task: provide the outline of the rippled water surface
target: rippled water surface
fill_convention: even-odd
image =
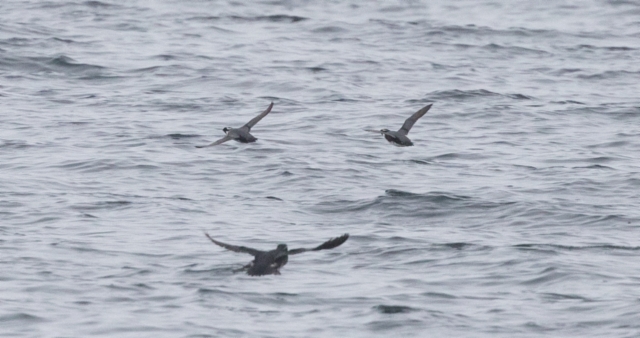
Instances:
[[[633,1],[261,1],[1,1],[0,5],[0,337],[369,337],[373,336],[434,337],[639,337],[640,300],[640,3]],[[222,241],[268,250],[283,242],[292,247],[310,247],[347,232],[352,237],[337,249],[292,256],[279,276],[252,277],[232,272],[252,259],[211,244],[203,231]],[[364,129],[399,128],[409,115],[431,102],[434,106],[410,131],[415,147],[397,148]],[[240,127],[273,102],[276,107],[251,131],[260,141],[250,145],[231,142],[211,148],[194,148],[223,137],[223,126]]]

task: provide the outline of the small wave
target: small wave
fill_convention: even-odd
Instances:
[[[454,153],[453,153],[449,153],[440,155],[425,159],[428,161],[431,160],[431,161],[436,160],[452,160],[456,159],[469,160],[476,160],[485,159],[486,157],[485,155],[479,154]]]
[[[55,37],[54,37],[50,39],[57,42],[61,42],[67,44],[73,44],[77,42],[71,39],[66,39]]]
[[[26,325],[32,323],[38,323],[47,321],[44,318],[29,314],[25,313],[16,313],[12,314],[0,316],[0,323],[4,323],[7,325],[20,323],[20,325]]]
[[[512,166],[515,168],[525,169],[530,170],[538,170],[538,168],[534,166],[527,165],[523,165],[513,164]]]
[[[386,195],[392,197],[400,197],[406,199],[420,199],[436,203],[444,203],[454,201],[468,200],[471,197],[463,196],[459,196],[440,192],[436,192],[425,194],[417,194],[394,189],[390,189],[385,191]]]
[[[558,76],[562,76],[566,74],[571,74],[579,72],[582,72],[583,70],[579,68],[563,68],[555,70],[549,73],[552,75]]]
[[[571,100],[564,100],[562,101],[551,101],[551,103],[562,104],[574,104],[585,105],[585,103],[577,101]]]
[[[61,55],[53,57],[31,57],[18,59],[7,57],[0,60],[0,65],[10,69],[23,71],[31,74],[48,73],[60,73],[69,75],[90,76],[105,76],[101,74],[106,70],[106,68],[98,65],[80,63],[65,55]]]
[[[615,141],[611,142],[608,142],[590,145],[587,146],[587,148],[595,149],[600,148],[616,148],[625,146],[629,144],[629,142],[625,141]]]
[[[512,143],[514,142],[502,141],[494,141],[492,142],[487,142],[489,143],[483,142],[477,144],[482,145],[494,145],[505,146],[509,146],[513,147],[520,146],[520,144]]]
[[[381,313],[386,314],[393,314],[406,313],[418,311],[418,309],[415,309],[407,306],[391,305],[378,305],[373,307],[373,310],[374,309]]]
[[[567,278],[570,275],[567,273],[559,272],[554,268],[547,268],[542,271],[538,273],[536,277],[526,280],[521,283],[524,285],[534,285],[547,284],[558,280]]]
[[[358,201],[338,200],[336,201],[319,203],[315,208],[317,210],[324,213],[334,213],[349,212],[365,210],[370,208],[380,203],[379,199],[372,201]]]
[[[335,26],[324,26],[326,27],[322,27],[311,30],[312,32],[317,33],[343,33],[348,31],[347,29]]]
[[[200,105],[193,103],[174,104],[168,103],[164,103],[158,108],[162,111],[179,112],[185,112],[202,111],[203,107]]]
[[[439,27],[438,29],[444,33],[467,36],[490,36],[503,37],[507,36],[526,37],[534,37],[539,38],[542,36],[554,36],[558,34],[557,31],[553,30],[533,29],[518,27],[507,29],[495,29],[484,26],[479,26],[472,24],[462,26],[454,25]]]
[[[315,73],[326,72],[327,70],[326,68],[320,67],[306,67],[305,69],[313,73]]]
[[[574,50],[579,49],[596,50],[617,51],[631,51],[636,50],[635,48],[624,46],[595,46],[586,44],[583,44],[579,45],[575,48],[573,48]]]
[[[84,76],[77,78],[80,80],[93,81],[97,84],[104,83],[108,83],[121,80],[124,77],[120,76],[114,76],[99,74],[94,74],[92,75]]]
[[[455,299],[459,298],[457,296],[445,293],[433,292],[424,292],[426,293],[422,293],[422,295],[428,297],[432,298],[449,299]]]
[[[12,37],[13,38],[1,39],[0,40],[0,45],[11,46],[25,46],[29,45],[33,43],[33,39],[24,38]]]
[[[347,97],[341,94],[332,94],[330,95],[324,96],[320,98],[321,103],[322,102],[330,101],[337,102],[359,102],[358,100]]]
[[[227,295],[231,296],[235,294],[234,293],[223,291],[219,289],[202,288],[198,288],[197,292],[201,294],[208,294],[223,295]],[[208,270],[206,272],[208,273],[212,270]],[[203,272],[205,271],[201,271],[199,272]],[[227,270],[229,269],[224,269]]]
[[[592,302],[592,300],[578,295],[570,294],[548,293],[547,293],[540,294],[549,300],[555,301],[560,300],[578,300],[586,302]]]
[[[166,137],[168,137],[172,139],[179,139],[190,138],[194,138],[201,137],[201,135],[195,134],[186,134],[175,133],[171,134],[167,134]]]
[[[282,22],[294,23],[307,20],[309,19],[305,17],[286,15],[271,15],[269,16],[259,16],[255,18],[258,21]]]
[[[92,124],[90,122],[80,121],[68,121],[66,122],[58,122],[58,125],[61,126],[83,126]]]
[[[153,66],[134,69],[129,70],[130,73],[146,73],[155,74],[159,76],[173,76],[177,74],[184,74],[189,72],[193,70],[192,68],[182,65],[176,64],[168,64],[170,65],[157,66]]]
[[[169,61],[178,59],[178,57],[174,55],[166,54],[160,54],[152,57],[154,59],[158,59],[164,61]]]
[[[329,202],[322,202],[311,208],[322,213],[339,213],[348,212],[371,211],[381,212],[386,217],[393,219],[408,217],[418,217],[423,219],[444,216],[462,208],[467,209],[478,209],[483,210],[496,208],[513,205],[517,202],[496,202],[478,201],[471,198],[471,197],[442,192],[432,192],[420,194],[393,189],[385,190],[385,194],[372,200],[358,200],[354,201],[342,200],[337,200]]]
[[[447,100],[451,99],[456,100],[466,100],[485,97],[504,97],[517,100],[531,100],[533,97],[522,94],[517,93],[513,94],[502,94],[489,91],[484,89],[472,90],[456,90],[437,91],[426,94],[432,100]]]
[[[111,210],[124,208],[129,206],[134,203],[129,201],[119,200],[121,201],[106,201],[91,203],[78,204],[71,206],[72,209],[81,211],[98,210]]]
[[[59,165],[55,165],[56,168],[69,169],[81,171],[86,172],[97,172],[111,170],[116,169],[120,167],[118,161],[110,160],[96,160],[92,161],[66,161]]]
[[[379,9],[379,12],[386,13],[392,13],[403,12],[407,10],[407,7],[405,6],[391,5],[390,6],[386,6]]]
[[[106,286],[107,289],[109,289],[121,291],[135,291],[139,289],[141,287],[137,286],[141,284],[142,283],[135,283],[137,284],[133,284],[133,287],[129,286],[118,285],[112,284]],[[148,274],[148,270],[147,272],[141,274],[144,275]],[[130,298],[125,298],[126,301],[129,301]]]
[[[522,94],[506,94],[505,96],[513,99],[520,100],[530,100],[534,99],[533,97]]]
[[[308,20],[308,18],[299,16],[286,15],[280,14],[275,15],[261,16],[239,16],[235,15],[227,16],[198,16],[190,18],[189,20],[200,21],[210,21],[229,20],[245,22],[260,22],[289,23],[296,23],[302,21]]]
[[[601,157],[587,158],[577,158],[555,159],[550,159],[544,160],[544,162],[549,163],[555,163],[553,164],[560,163],[580,163],[582,162],[599,164],[600,163],[608,163],[618,161],[619,159],[617,158],[605,156],[599,156]]]
[[[369,22],[376,23],[391,29],[404,29],[405,25],[405,23],[399,21],[399,22],[382,19],[369,19]],[[407,23],[410,24],[412,23]]]
[[[148,33],[148,28],[146,28],[140,25],[136,25],[131,23],[122,23],[113,25],[109,26],[105,27],[118,31],[131,32]]]
[[[614,71],[607,71],[599,73],[588,75],[578,75],[577,77],[581,79],[588,80],[600,80],[615,79],[623,77],[627,77],[631,79],[637,79],[640,74],[640,72],[633,71],[619,70]]]
[[[593,164],[595,165],[585,166],[581,166],[571,168],[573,169],[591,169],[610,170],[614,170],[614,168],[597,164]]]
[[[120,7],[120,6],[112,4],[106,3],[99,1],[91,0],[93,1],[85,1],[83,4],[83,5],[94,8],[107,8]]]
[[[448,243],[443,245],[457,250],[461,250],[468,246],[472,245],[472,244],[461,242],[457,243]]]
[[[612,157],[604,156],[599,156],[601,157],[597,157],[586,159],[585,160],[585,161],[595,163],[605,163],[617,161],[620,159]]]
[[[24,225],[31,224],[50,223],[54,223],[60,220],[60,218],[58,217],[43,217],[32,221],[21,223],[20,224]]]
[[[408,162],[423,165],[430,165],[435,164],[432,162],[427,160],[423,160],[411,159],[412,160],[408,160]]]
[[[518,53],[521,54],[525,54],[525,53],[541,55],[545,54],[549,54],[551,53],[541,50],[528,48],[516,46],[504,46],[493,43],[487,45],[483,46],[483,50],[484,49],[496,52],[501,52],[505,51]]]
[[[4,143],[0,143],[0,148],[17,149],[24,149],[29,148],[35,146],[30,145],[23,141],[11,140],[6,141],[2,142]]]
[[[467,99],[479,97],[484,97],[499,96],[499,94],[486,90],[482,89],[476,90],[469,90],[465,91],[456,89],[454,90],[438,91],[432,92],[428,94],[430,98],[435,100],[458,99]]]
[[[485,251],[492,250],[493,247],[465,242],[454,242],[450,243],[435,243],[431,246],[431,250],[443,251],[451,251],[451,249],[459,251]]]
[[[530,250],[536,250],[565,251],[630,251],[640,251],[640,246],[624,246],[604,244],[602,245],[574,246],[565,245],[547,244],[518,244],[513,246],[513,247],[517,249]]]
[[[398,257],[410,255],[412,256],[417,255],[424,250],[421,248],[408,248],[406,247],[400,248],[394,247],[396,248],[381,249],[375,253],[375,256],[380,257],[382,261],[390,261],[394,260],[394,257]],[[368,254],[373,254],[372,252]],[[412,262],[414,264],[416,263]]]
[[[64,55],[59,56],[55,57],[46,61],[47,64],[60,68],[78,70],[82,71],[93,70],[101,70],[105,68],[97,65],[85,64],[76,62],[75,60],[69,57]]]
[[[148,73],[146,72],[152,73],[162,68],[161,66],[150,66],[152,67],[147,67],[135,69],[131,70],[131,72],[138,73]]]

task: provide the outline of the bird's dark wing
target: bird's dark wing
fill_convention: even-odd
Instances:
[[[253,126],[254,126],[271,111],[274,104],[273,105],[273,101],[266,110],[251,120],[241,128],[247,130],[245,131],[250,131]]]
[[[332,249],[339,246],[345,242],[348,239],[349,235],[345,234],[341,236],[336,238],[333,238],[320,245],[317,247],[309,249],[303,248],[288,250],[288,254],[291,255],[302,253],[308,251],[316,251],[326,249]]]
[[[227,135],[227,136],[224,137],[208,145],[200,146],[194,146],[197,148],[202,148],[206,147],[215,146],[223,143],[228,141],[232,139],[232,138]]]
[[[228,244],[221,242],[215,240],[206,233],[205,234],[213,243],[231,251],[242,253],[247,253],[255,256],[256,255],[260,253],[262,253],[262,251],[255,249],[242,246],[237,246]]]
[[[404,135],[407,135],[412,127],[418,119],[425,115],[427,111],[431,108],[432,104],[429,104],[415,113],[405,121],[403,125],[398,131],[400,133]]]

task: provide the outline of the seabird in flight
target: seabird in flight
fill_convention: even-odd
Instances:
[[[317,251],[327,249],[332,249],[341,245],[348,239],[349,235],[345,234],[337,238],[333,238],[314,248],[303,248],[288,250],[287,244],[279,244],[276,249],[269,251],[264,251],[246,247],[232,245],[220,242],[214,239],[206,233],[204,234],[214,243],[224,248],[235,252],[246,253],[254,256],[254,260],[240,269],[233,271],[236,272],[246,270],[248,275],[255,276],[259,276],[271,274],[280,275],[279,269],[288,262],[288,256],[309,251]]]
[[[239,128],[233,128],[227,127],[223,128],[224,133],[225,131],[226,136],[208,145],[202,146],[196,146],[196,148],[201,148],[219,145],[230,140],[234,140],[243,143],[249,143],[257,141],[257,138],[250,134],[251,128],[256,124],[263,118],[271,111],[273,106],[273,101],[266,110],[251,120],[243,126]]]
[[[380,133],[384,136],[387,141],[397,146],[413,146],[412,142],[407,136],[410,130],[417,120],[423,116],[431,108],[432,104],[429,104],[415,113],[405,121],[402,127],[397,131],[390,131],[389,129],[373,130],[365,130],[371,132]]]

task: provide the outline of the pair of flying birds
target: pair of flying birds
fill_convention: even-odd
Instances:
[[[289,250],[286,244],[279,244],[276,249],[268,251],[264,251],[246,247],[227,244],[216,240],[205,233],[206,236],[215,244],[232,251],[242,253],[246,253],[254,256],[254,260],[240,269],[234,271],[245,271],[252,276],[258,276],[270,274],[280,274],[279,269],[288,262],[288,256],[310,251],[317,251],[327,249],[332,249],[341,245],[348,239],[349,235],[345,234],[337,238],[333,238],[314,248],[308,249],[304,248]],[[405,121],[402,127],[397,131],[391,131],[387,129],[378,130],[366,130],[372,132],[381,133],[387,141],[398,146],[412,146],[413,144],[407,135],[414,124],[421,117],[431,108],[432,104],[429,104],[415,113]],[[240,128],[235,128],[225,127],[223,130],[227,136],[207,146],[195,146],[198,148],[213,146],[221,144],[230,140],[234,140],[243,143],[249,143],[254,142],[258,139],[250,134],[250,129],[269,113],[273,107],[272,102],[267,109]]]
[[[206,146],[196,146],[197,148],[201,148],[219,145],[230,140],[234,140],[243,143],[248,143],[255,142],[257,139],[250,132],[252,127],[254,126],[272,110],[274,104],[272,102],[266,110],[243,126],[239,128],[232,128],[228,127],[222,128],[226,135],[222,138]],[[396,146],[412,146],[413,143],[407,136],[410,130],[417,120],[423,116],[431,108],[432,104],[429,104],[415,113],[407,119],[398,131],[392,131],[388,129],[374,130],[365,130],[384,135],[385,139]]]

